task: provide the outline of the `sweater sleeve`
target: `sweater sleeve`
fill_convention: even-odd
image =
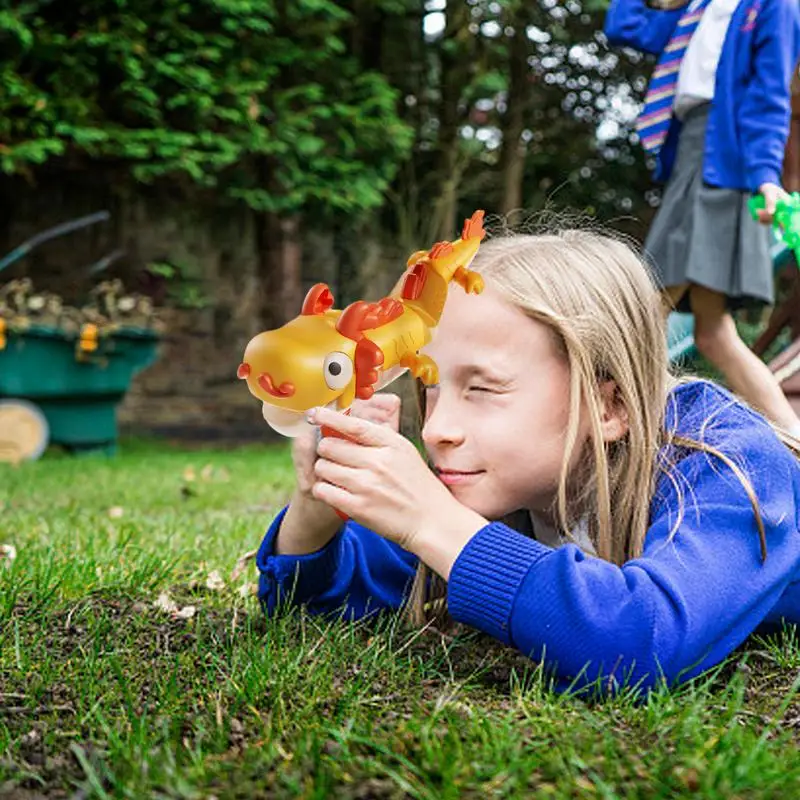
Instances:
[[[450,574],[447,603],[454,618],[485,631],[545,664],[560,682],[580,689],[592,685],[610,691],[624,685],[647,689],[664,679],[669,685],[689,679],[721,661],[753,631],[775,605],[800,566],[800,535],[797,528],[795,493],[799,468],[794,457],[774,435],[751,425],[738,459],[755,489],[766,531],[768,558],[761,560],[759,536],[752,507],[742,484],[716,457],[696,452],[681,461],[673,474],[683,490],[684,514],[673,537],[670,533],[678,520],[679,494],[668,479],[660,482],[661,499],[652,514],[643,555],[620,566],[585,555],[573,544],[552,550],[497,523],[482,529],[463,549]]]
[[[765,0],[758,14],[754,36],[753,73],[742,103],[739,116],[739,127],[744,147],[745,167],[749,188],[754,193],[766,182],[781,185],[786,142],[788,137],[791,113],[790,85],[799,54],[800,38],[800,11],[795,0]]]
[[[305,555],[274,555],[275,540],[288,507],[282,510],[267,530],[256,559],[259,572],[259,597],[268,615],[272,616],[280,604],[305,605],[311,614],[340,613],[350,619],[357,619],[381,609],[396,609],[400,607],[413,581],[418,561],[415,556],[370,530],[352,521],[347,521],[329,543],[319,551]]]
[[[665,10],[650,8],[644,0],[611,0],[605,19],[604,32],[611,46],[626,46],[647,53],[659,55],[667,44],[684,9]]]

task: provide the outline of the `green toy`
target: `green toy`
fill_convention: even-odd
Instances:
[[[778,201],[773,220],[773,241],[770,250],[774,274],[780,273],[794,253],[796,262],[800,267],[800,193],[792,193],[788,200]],[[694,319],[692,314],[672,311],[668,318],[668,344],[670,361],[675,363],[691,359],[696,353],[694,338]],[[763,195],[753,195],[748,202],[749,209],[753,219],[758,220],[758,211],[764,209],[766,205]]]
[[[789,199],[779,200],[776,205],[776,209],[773,218],[773,226],[777,239],[781,240],[795,255],[796,262],[800,267],[800,193],[796,192],[789,195]],[[758,211],[765,209],[766,205],[763,195],[758,194],[751,197],[748,204],[753,219],[758,220]]]

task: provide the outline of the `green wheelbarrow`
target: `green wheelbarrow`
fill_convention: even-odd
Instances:
[[[38,458],[49,443],[61,445],[72,453],[95,452],[110,454],[116,452],[118,437],[116,410],[129,388],[134,375],[154,362],[158,355],[159,333],[149,328],[115,325],[99,329],[94,325],[84,325],[79,331],[70,331],[54,325],[9,324],[0,317],[0,459],[13,462]],[[106,211],[51,230],[22,246],[0,262],[0,269],[30,250],[32,245],[58,234],[108,218]]]

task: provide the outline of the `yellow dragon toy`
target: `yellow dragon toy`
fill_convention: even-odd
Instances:
[[[306,295],[300,315],[281,327],[260,333],[248,343],[237,376],[246,381],[250,392],[262,402],[262,413],[269,425],[282,435],[294,437],[308,428],[304,413],[313,407],[330,406],[346,413],[355,398],[367,399],[408,370],[427,385],[438,382],[438,370],[431,358],[418,352],[430,341],[443,311],[450,281],[454,281],[468,293],[481,293],[485,287],[482,276],[468,269],[485,235],[483,224],[484,212],[479,210],[465,221],[460,239],[436,244],[431,250],[415,252],[408,260],[404,278],[393,293],[377,302],[356,301],[342,310],[332,309],[334,298],[328,286],[322,283],[314,285]]]

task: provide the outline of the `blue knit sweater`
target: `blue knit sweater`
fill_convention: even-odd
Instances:
[[[607,690],[634,683],[647,690],[663,679],[670,685],[689,679],[721,661],[756,629],[800,620],[800,534],[798,530],[800,463],[759,416],[716,385],[698,381],[674,389],[667,410],[667,424],[685,436],[701,440],[722,450],[747,474],[756,494],[766,530],[768,557],[762,563],[758,531],[750,499],[735,475],[715,457],[691,450],[680,454],[671,480],[661,476],[650,506],[650,523],[642,555],[620,566],[586,555],[572,543],[552,549],[499,523],[486,524],[465,546],[452,568],[447,590],[448,610],[456,620],[483,631],[550,667],[559,687],[601,685]],[[271,524],[256,559],[260,572],[260,596],[269,615],[283,599],[306,605],[311,613],[339,612],[355,619],[377,609],[400,607],[418,565],[416,557],[358,524],[349,521],[323,550],[304,556],[273,555],[274,542],[285,508]],[[684,513],[674,537],[669,538],[681,504],[676,483],[683,496]]]
[[[707,127],[703,176],[709,185],[756,193],[762,183],[771,182],[780,185],[785,146],[788,137],[791,108],[789,88],[793,72],[800,56],[800,6],[797,0],[742,0],[733,13],[717,68],[714,97]],[[683,8],[667,11],[648,7],[646,0],[611,0],[604,28],[610,45],[619,45],[658,55],[668,43],[683,12]],[[665,181],[670,177],[676,156],[681,124],[674,116],[668,136],[658,156],[654,178]]]

